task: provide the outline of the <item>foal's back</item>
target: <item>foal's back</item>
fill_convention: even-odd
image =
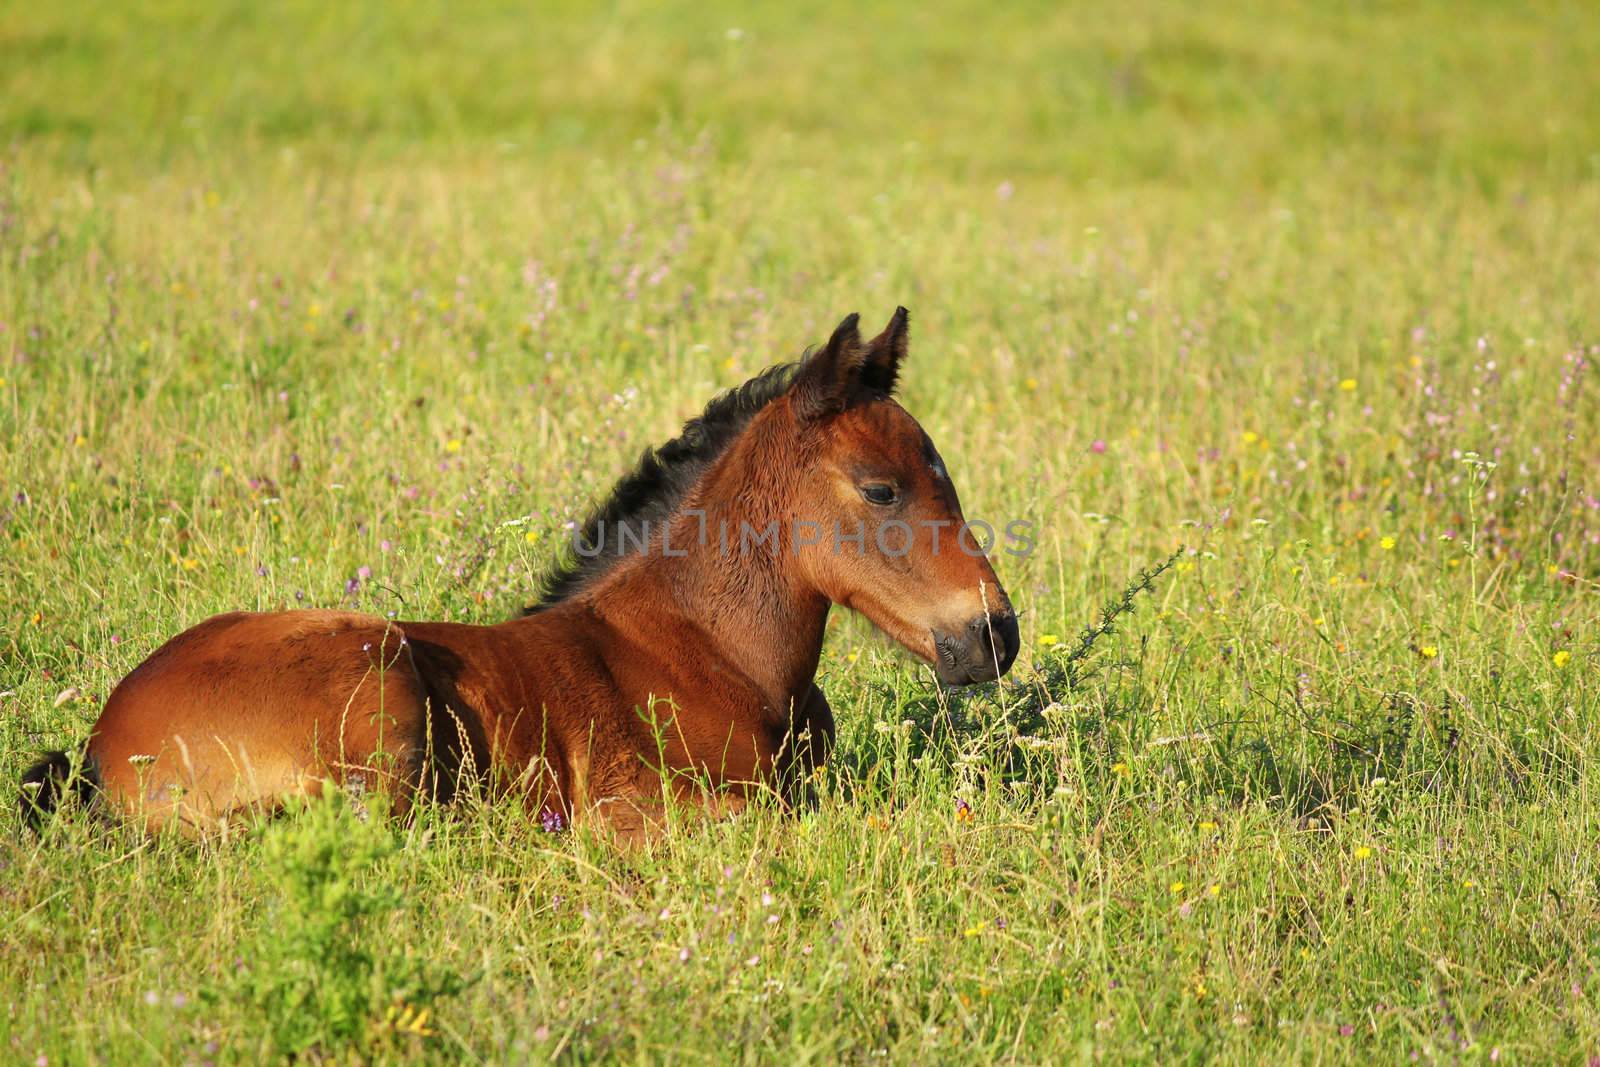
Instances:
[[[249,809],[275,809],[291,798],[319,792],[324,782],[371,775],[374,786],[390,787],[403,805],[418,780],[427,752],[427,691],[400,626],[377,617],[337,611],[301,611],[281,613],[231,613],[210,618],[166,642],[116,686],[93,730],[86,752],[110,803],[123,814],[155,828],[172,823],[193,832],[204,832]]]

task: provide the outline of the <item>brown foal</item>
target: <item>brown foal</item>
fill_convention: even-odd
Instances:
[[[335,783],[384,791],[402,812],[419,792],[447,798],[466,780],[518,792],[545,823],[593,820],[625,837],[643,837],[659,824],[667,793],[720,811],[737,809],[758,788],[786,794],[825,758],[834,734],[833,716],[814,680],[830,605],[854,608],[956,685],[995,679],[1010,667],[1019,645],[1016,618],[988,560],[968,533],[954,488],[930,439],[892,395],[907,342],[907,314],[902,307],[881,335],[863,343],[851,314],[823,347],[794,364],[773,368],[717,399],[674,440],[646,455],[587,522],[571,558],[546,581],[544,598],[521,618],[493,626],[398,621],[337,610],[226,614],[206,620],[163,645],[117,685],[96,722],[79,766],[52,752],[24,777],[23,808],[37,819],[70,781],[124,817],[201,834]]]

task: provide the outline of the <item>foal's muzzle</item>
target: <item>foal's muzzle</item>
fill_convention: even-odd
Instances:
[[[941,681],[949,685],[964,685],[994,680],[1008,671],[1015,659],[1019,648],[1019,631],[1016,615],[1011,610],[978,616],[958,631],[950,632],[934,629],[932,633],[937,650],[936,673]]]

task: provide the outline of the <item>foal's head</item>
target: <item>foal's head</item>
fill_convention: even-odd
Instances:
[[[800,468],[795,472],[793,549],[806,580],[832,601],[859,611],[904,646],[935,666],[941,680],[952,685],[992,680],[1008,671],[1019,648],[1017,617],[985,553],[994,540],[992,529],[984,537],[967,527],[956,492],[941,457],[922,427],[892,396],[907,344],[907,312],[901,307],[881,335],[863,343],[854,314],[843,320],[826,346],[802,363],[786,395]]]

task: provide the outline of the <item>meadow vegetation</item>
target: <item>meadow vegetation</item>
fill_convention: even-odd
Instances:
[[[858,618],[834,617],[819,679],[839,717],[840,743],[812,810],[674,828],[655,849],[621,856],[580,832],[550,832],[512,803],[468,801],[400,825],[345,797],[210,846],[143,838],[70,806],[36,839],[0,808],[0,1060],[48,1064],[314,1061],[963,1062],[1579,1062],[1600,1052],[1600,414],[1600,15],[1581,3],[897,5],[585,4],[84,4],[0,8],[0,779],[11,784],[40,748],[78,745],[112,685],[168,636],[220,610],[324,606],[489,623],[515,613],[581,513],[635,457],[723,389],[817,341],[853,309],[875,326],[901,302],[913,312],[903,400],[941,447],[969,516],[1036,523],[1037,551],[996,563],[1023,617],[1024,654],[1004,684],[950,692]]]

